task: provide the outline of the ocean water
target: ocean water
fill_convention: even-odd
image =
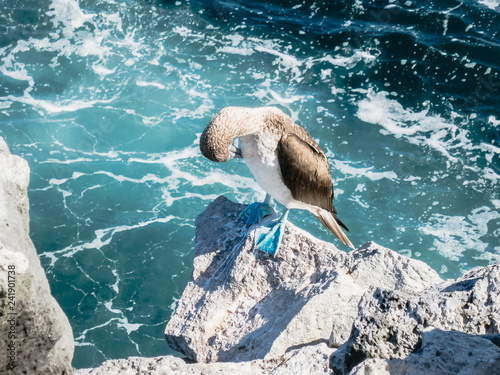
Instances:
[[[500,261],[500,0],[428,1],[412,0],[264,1],[0,0],[0,132],[14,153],[26,159],[32,171],[30,188],[31,234],[55,296],[70,319],[76,342],[74,367],[95,367],[107,359],[172,354],[162,335],[189,278],[192,266],[195,218],[220,193],[245,204],[264,197],[242,160],[217,165],[203,158],[198,149],[198,137],[212,116],[225,106],[278,106],[307,129],[328,154],[335,188],[335,203],[340,217],[350,229],[349,238],[357,247],[370,240],[429,264],[445,279],[475,267]],[[348,251],[309,214],[291,212],[289,220],[320,238]]]

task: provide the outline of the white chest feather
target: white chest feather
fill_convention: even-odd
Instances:
[[[265,137],[247,136],[241,138],[240,144],[242,155],[246,163],[258,184],[273,198],[290,209],[293,201],[290,190],[285,186],[281,178],[281,173],[277,157],[277,140],[272,137]]]

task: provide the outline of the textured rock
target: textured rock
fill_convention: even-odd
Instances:
[[[348,254],[339,250],[329,243],[321,241],[289,223],[279,253],[273,258],[253,248],[253,234],[237,217],[244,207],[219,196],[197,219],[195,257],[192,277],[165,332],[168,344],[196,362],[269,360],[279,358],[292,349],[330,339],[331,346],[338,346],[348,338],[361,296],[373,285],[403,291],[422,290],[431,285],[442,281],[435,272],[422,262],[407,258],[373,243],[369,243],[359,249]]]
[[[500,348],[487,339],[481,337],[458,332],[451,332],[434,329],[423,333],[421,348],[416,352],[403,359],[392,359],[388,360],[378,359],[367,359],[353,369],[348,375],[365,375],[369,374],[384,375],[392,375],[396,374],[415,375],[429,374],[436,375],[500,375]]]
[[[424,263],[407,258],[371,242],[348,254],[338,250],[331,244],[317,239],[289,223],[280,252],[274,258],[254,249],[252,228],[247,228],[237,218],[244,207],[219,196],[197,219],[195,258],[192,277],[166,330],[167,341],[173,347],[199,363],[189,363],[178,357],[136,358],[108,361],[98,368],[78,370],[75,375],[158,374],[268,374],[275,375],[298,374],[316,375],[330,373],[329,364],[334,374],[360,375],[365,374],[500,375],[500,264],[470,271],[458,279],[444,282]],[[29,168],[23,159],[11,155],[4,141],[0,138],[0,350],[8,355],[0,356],[0,373],[4,373],[15,363],[12,374],[72,374],[73,337],[67,318],[51,295],[48,283],[29,236],[27,188],[29,180]]]
[[[259,374],[263,372],[257,364],[247,362],[235,364],[233,363],[194,364],[188,364],[183,359],[171,356],[164,356],[153,358],[131,357],[126,359],[110,360],[103,363],[100,367],[92,369],[84,369],[76,370],[74,375],[138,375],[142,374],[155,375],[204,375],[227,374],[239,374],[244,375]]]
[[[72,331],[68,321],[61,309],[50,293],[49,285],[29,236],[29,223],[27,189],[29,181],[29,167],[24,160],[11,154],[4,140],[0,137],[0,354],[0,373],[3,373],[15,363],[15,367],[9,374],[67,374],[72,373],[71,363],[74,345]]]
[[[254,249],[252,228],[246,228],[237,218],[244,207],[219,196],[197,219],[195,257],[192,277],[179,302],[176,312],[166,327],[166,338],[170,346],[198,363],[190,363],[176,357],[141,358],[107,361],[100,368],[77,370],[76,375],[192,374],[197,375],[233,374],[272,375],[305,374],[365,375],[369,374],[446,375],[457,374],[500,375],[499,294],[499,266],[492,266],[472,271],[457,280],[443,282],[434,271],[421,262],[407,258],[371,242],[347,254],[288,223],[280,253],[274,258]]]
[[[343,349],[332,356],[330,365],[339,373],[349,373],[353,367],[367,359],[404,359],[421,349],[425,330],[431,328],[458,331],[474,335],[498,335],[500,327],[500,265],[493,265],[469,272],[457,279],[444,282],[419,293],[412,293],[374,288],[363,297],[359,305],[359,314],[354,322],[351,337]],[[442,343],[445,347],[449,343]]]
[[[75,371],[75,375],[137,375],[141,374],[156,375],[213,375],[220,374],[257,375],[283,375],[296,374],[319,375],[329,374],[328,363],[328,358],[332,351],[324,342],[292,350],[279,359],[231,363],[188,363],[182,359],[171,356],[152,358],[145,358],[133,357],[121,360],[111,360],[104,363],[98,368],[92,369],[83,369]]]

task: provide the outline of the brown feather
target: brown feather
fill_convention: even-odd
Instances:
[[[322,208],[330,212],[336,212],[333,206],[333,185],[330,174],[328,162],[324,153],[320,152],[298,136],[294,134],[285,134],[278,144],[277,153],[283,182],[290,190],[294,199],[309,204]]]
[[[348,231],[346,225],[336,216],[337,212],[333,204],[334,193],[333,190],[333,185],[330,174],[328,160],[321,149],[304,130],[309,138],[307,142],[297,135],[292,133],[284,135],[278,144],[277,151],[281,173],[281,177],[284,183],[291,191],[293,198],[301,202],[313,205],[321,208],[331,213],[336,223]],[[334,233],[331,225],[326,225],[324,221],[320,220],[325,226],[328,229]]]

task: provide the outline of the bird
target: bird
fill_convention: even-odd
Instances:
[[[353,245],[341,228],[348,230],[346,226],[337,216],[337,211],[333,204],[334,193],[328,160],[323,150],[304,128],[296,124],[290,117],[277,107],[241,107],[231,106],[223,109],[213,117],[201,134],[199,147],[203,156],[214,162],[226,162],[232,159],[243,158],[259,186],[267,193],[264,202],[257,202],[247,206],[242,215],[248,225],[261,223],[256,235],[256,247],[260,250],[275,256],[280,246],[290,209],[299,209],[309,211],[331,232],[344,244],[354,249]],[[280,217],[271,206],[273,198],[286,208]]]

